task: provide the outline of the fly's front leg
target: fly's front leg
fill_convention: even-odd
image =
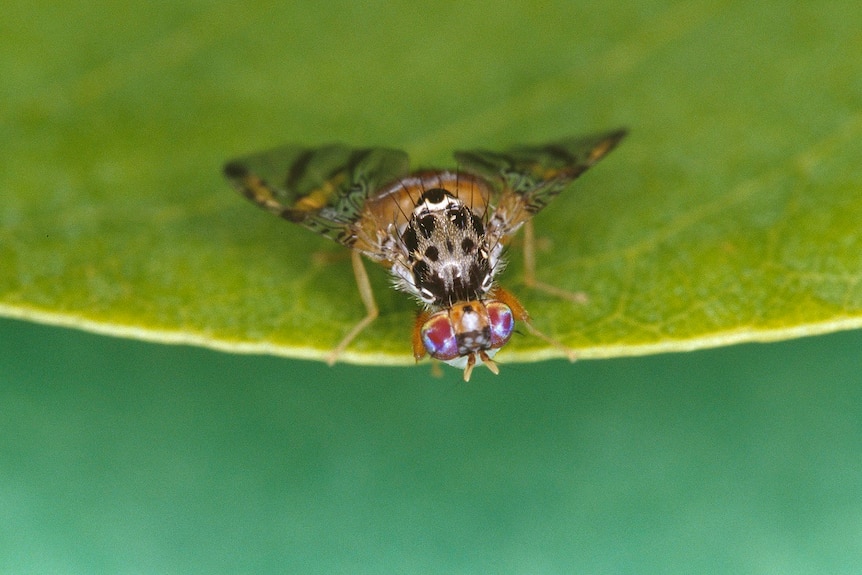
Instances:
[[[330,353],[327,358],[327,363],[332,366],[337,360],[339,356],[359,333],[360,333],[378,317],[379,311],[374,298],[370,282],[359,251],[351,250],[351,259],[357,286],[363,303],[366,310],[366,316],[355,325],[341,341]]]
[[[573,292],[551,285],[541,282],[536,279],[536,274],[535,253],[536,249],[534,228],[532,220],[528,220],[523,224],[524,235],[523,239],[524,253],[524,282],[529,287],[549,294],[553,296],[568,300],[580,304],[584,304],[588,302],[588,296],[583,292]]]
[[[540,339],[562,351],[570,361],[574,362],[577,358],[577,353],[573,349],[543,333],[533,326],[531,318],[529,314],[517,298],[512,294],[498,285],[491,294],[491,297],[507,305],[512,312],[513,316],[517,321],[521,321],[529,332]]]

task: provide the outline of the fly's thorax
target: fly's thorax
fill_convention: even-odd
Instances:
[[[364,253],[373,259],[392,265],[400,261],[405,263],[408,256],[400,237],[413,218],[416,209],[422,202],[423,195],[427,190],[444,189],[477,214],[484,214],[488,210],[493,191],[487,181],[475,175],[445,170],[429,170],[415,173],[388,184],[367,200],[359,219],[351,227],[351,233],[355,240],[351,247]]]
[[[488,245],[483,217],[459,198],[443,188],[434,188],[424,192],[416,203],[410,218],[400,235],[400,243],[405,253],[405,258],[392,268],[399,286],[415,295],[425,304],[431,307],[444,307],[460,301],[478,300],[492,288],[499,261],[501,247]]]

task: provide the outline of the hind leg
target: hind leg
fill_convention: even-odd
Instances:
[[[373,296],[371,285],[359,251],[351,250],[351,259],[357,286],[363,303],[366,310],[366,316],[362,319],[345,335],[341,341],[330,353],[327,358],[327,363],[332,366],[337,360],[339,356],[354,339],[369,325],[378,317],[379,311]]]
[[[527,220],[523,226],[524,234],[523,238],[524,266],[524,281],[527,286],[533,289],[547,293],[550,295],[564,299],[580,304],[586,304],[589,298],[585,292],[572,292],[537,280],[536,277],[535,250],[536,252],[534,227],[532,220]]]

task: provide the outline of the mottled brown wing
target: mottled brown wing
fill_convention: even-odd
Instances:
[[[525,221],[541,210],[571,182],[612,150],[626,134],[626,130],[617,130],[609,133],[585,137],[572,138],[537,146],[519,146],[504,152],[495,152],[480,150],[455,152],[455,156],[462,170],[483,176],[497,184],[497,197],[493,201],[498,211],[503,210],[505,214],[500,214],[504,222],[498,233],[503,236],[514,232]]]
[[[357,149],[338,144],[315,148],[287,146],[233,160],[224,166],[224,175],[240,193],[264,209],[345,245],[351,245],[350,227],[359,217],[365,201],[380,190],[383,185],[406,176],[409,170],[409,160],[406,152],[384,148]]]

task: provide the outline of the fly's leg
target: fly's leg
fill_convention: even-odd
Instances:
[[[507,305],[512,312],[514,318],[523,323],[529,333],[563,352],[570,361],[574,362],[577,358],[576,352],[572,349],[560,342],[543,333],[533,326],[531,318],[529,314],[517,298],[513,294],[498,286],[491,293],[491,297]]]
[[[359,333],[360,333],[378,317],[379,311],[374,298],[370,282],[359,252],[355,250],[351,250],[351,259],[357,285],[361,298],[366,310],[366,316],[355,325],[341,341],[330,353],[327,358],[327,363],[331,366],[336,362],[339,356]]]
[[[524,234],[523,240],[524,254],[524,283],[530,288],[538,290],[559,298],[564,299],[580,304],[585,304],[588,300],[588,296],[583,292],[573,292],[551,285],[541,282],[536,279],[535,268],[535,237],[534,228],[532,220],[528,220],[523,224]]]

